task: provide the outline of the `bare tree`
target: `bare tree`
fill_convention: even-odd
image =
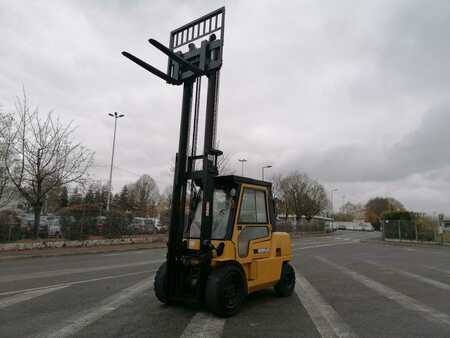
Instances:
[[[9,128],[11,121],[11,115],[3,112],[0,104],[0,207],[6,206],[11,200],[13,196],[15,191],[11,185],[7,171],[5,165],[7,157],[7,143],[5,139],[1,135]]]
[[[138,212],[143,216],[147,216],[156,212],[156,206],[160,196],[158,187],[155,181],[151,176],[147,175],[142,175],[136,182],[128,186],[129,195],[131,199],[131,203]]]
[[[278,216],[280,213],[284,213],[284,215],[287,219],[287,209],[285,205],[286,205],[284,197],[284,192],[282,188],[283,175],[281,174],[274,174],[272,177],[272,192],[273,198],[275,202],[275,214]]]
[[[228,154],[223,154],[223,155],[219,157],[217,163],[217,168],[220,176],[221,175],[232,175],[234,174],[234,170],[230,167],[230,162],[231,156]]]
[[[308,175],[295,172],[280,180],[280,189],[282,194],[286,215],[290,212],[295,213],[297,220],[304,216],[309,219],[325,210],[325,209],[328,204],[328,199],[324,187],[318,182],[308,177]]]
[[[64,124],[50,112],[43,116],[39,112],[37,108],[31,109],[24,90],[23,97],[17,98],[15,113],[11,115],[11,120],[8,127],[1,131],[1,136],[5,143],[5,167],[9,178],[14,186],[32,208],[34,213],[34,236],[37,237],[40,222],[40,218],[47,194],[60,186],[82,181],[93,160],[93,153],[73,139],[75,129],[72,123]]]

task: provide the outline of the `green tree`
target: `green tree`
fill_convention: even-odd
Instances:
[[[75,188],[71,195],[70,194],[69,203],[70,206],[77,205],[81,204],[83,202],[82,199],[83,199],[82,195],[79,191],[78,187],[75,187]]]
[[[84,199],[84,203],[87,204],[94,205],[95,203],[95,198],[94,193],[92,189],[92,187],[89,187],[85,195]]]
[[[98,207],[100,208],[102,205],[102,193],[100,187],[95,187],[94,189],[93,187],[94,195],[94,204]]]
[[[69,202],[69,195],[67,186],[63,186],[61,189],[59,197],[59,208],[64,208],[68,206]]]
[[[102,210],[105,209],[106,209],[108,194],[108,186],[106,185],[102,185],[100,188],[100,195],[99,206]]]
[[[401,202],[393,198],[375,197],[367,202],[365,207],[366,211],[366,220],[371,223],[375,230],[380,230],[381,226],[381,220],[385,213],[392,212],[404,211],[406,210]]]
[[[116,193],[117,194],[113,194],[112,197],[111,203],[111,207],[114,208],[120,209],[120,194]]]
[[[122,189],[120,193],[119,202],[119,208],[126,211],[130,209],[130,197],[128,189],[129,188],[125,185]]]

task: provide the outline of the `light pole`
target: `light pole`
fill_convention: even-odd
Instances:
[[[247,159],[243,159],[245,158],[241,159],[238,159],[239,162],[241,162],[241,176],[244,176],[244,165],[246,161],[247,163]]]
[[[114,118],[114,128],[113,141],[112,152],[110,170],[109,178],[108,191],[107,201],[106,210],[108,213],[110,210],[111,195],[112,185],[112,176],[113,166],[115,147],[116,134],[117,124],[117,119],[125,116],[123,115],[125,114],[120,114],[116,112],[114,112],[114,114],[110,113],[108,114],[109,116]]]
[[[264,169],[270,168],[273,166],[271,165],[267,165],[262,167],[261,166],[262,177],[262,181],[264,181]]]
[[[332,219],[331,223],[331,227],[334,232],[334,218],[332,218],[334,211],[334,204],[333,200],[334,194],[335,191],[339,191],[338,190],[337,188],[334,189],[332,189],[330,193],[331,197],[330,195],[331,201],[330,199],[331,205],[331,215],[330,215]]]

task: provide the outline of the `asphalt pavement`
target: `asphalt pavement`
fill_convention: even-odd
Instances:
[[[248,296],[239,315],[226,319],[218,318],[198,308],[164,306],[153,295],[153,276],[165,255],[165,250],[159,249],[104,253],[70,256],[7,260],[0,262],[0,337],[262,337],[450,337],[450,248],[387,245],[375,240],[380,233],[339,231],[329,236],[293,240],[294,257],[293,264],[297,273],[296,292],[290,298],[277,298],[272,290],[265,290]]]

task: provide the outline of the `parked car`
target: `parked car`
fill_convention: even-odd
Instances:
[[[155,224],[156,229],[158,233],[166,233],[168,230],[168,226],[164,224],[161,224],[161,222],[159,222],[159,219],[157,224]]]
[[[48,231],[49,225],[46,216],[41,216],[39,226],[38,232],[38,236],[42,238],[47,238],[48,236]]]
[[[57,225],[48,225],[47,234],[48,232],[48,237],[52,237],[61,238],[63,237],[62,232],[62,228],[59,224]]]
[[[107,217],[105,216],[98,216],[96,219],[96,233],[100,235],[104,233],[106,227],[106,223]]]
[[[363,231],[374,231],[374,229],[372,225],[367,223],[360,223],[359,226],[360,226],[360,230]]]
[[[156,231],[155,223],[153,219],[149,218],[139,217],[134,217],[130,225],[129,226],[129,230],[133,231],[133,232],[142,234],[147,233],[155,233]]]
[[[59,216],[51,215],[47,215],[46,218],[47,227],[47,231],[48,237],[54,237],[61,238],[62,236],[62,228],[60,224],[60,218]]]

